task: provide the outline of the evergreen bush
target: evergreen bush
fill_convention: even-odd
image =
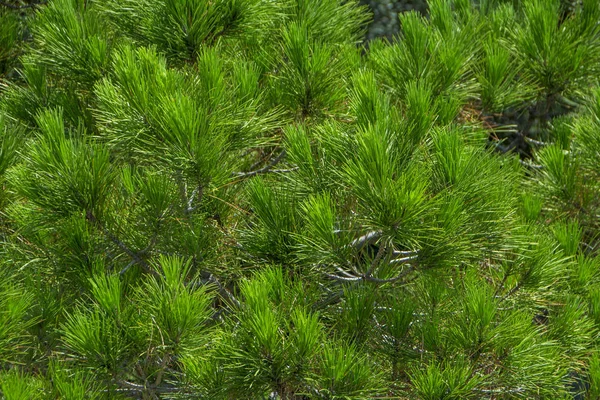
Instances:
[[[595,0],[429,0],[427,17],[413,11],[399,15],[400,33],[391,39],[363,40],[371,14],[356,0],[52,0],[45,2],[7,0],[0,3],[0,396],[4,399],[514,399],[596,399],[600,394],[600,4]]]

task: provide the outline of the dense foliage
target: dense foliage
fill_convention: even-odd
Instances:
[[[370,14],[354,0],[51,0],[46,4],[0,1],[0,392],[4,399],[427,399],[596,399],[600,397],[600,82],[600,6],[597,0],[567,2],[556,0],[430,0],[428,17],[412,12],[399,15],[402,33],[394,39],[361,43]]]

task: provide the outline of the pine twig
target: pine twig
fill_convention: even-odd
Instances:
[[[281,153],[274,158],[264,167],[257,170],[252,171],[248,172],[240,172],[232,174],[238,177],[246,178],[265,173],[270,172],[277,172],[271,169],[280,162],[286,154],[286,150],[282,150]],[[281,171],[288,171],[286,170],[278,170]]]
[[[368,281],[380,284],[388,283],[392,283],[398,281],[403,278],[407,276],[411,272],[415,271],[415,267],[409,264],[407,269],[399,273],[396,277],[387,279],[381,279],[370,276],[368,277],[363,278]]]
[[[356,282],[362,280],[379,284],[390,283],[396,282],[407,276],[407,275],[416,270],[413,265],[405,264],[409,267],[407,269],[402,271],[396,276],[392,278],[384,279],[377,278],[369,274],[361,274],[358,276],[354,276],[344,271],[344,276],[337,275],[333,274],[325,274],[328,278],[344,282]]]
[[[336,267],[337,270],[343,275],[344,275],[349,278],[355,278],[357,277],[339,267]]]
[[[352,241],[348,246],[353,248],[357,250],[361,250],[362,248],[375,242],[382,236],[383,232],[379,230],[377,231],[372,231]]]
[[[168,353],[164,356],[160,366],[160,369],[158,373],[155,381],[154,386],[157,387],[161,384],[164,373],[168,363],[169,363],[171,359],[171,355],[167,352]]]
[[[117,383],[123,388],[116,390],[123,392],[143,393],[150,390],[156,393],[184,393],[185,391],[184,389],[176,387],[170,387],[162,386],[158,387],[153,385],[142,385],[131,382],[123,380]]]
[[[331,274],[326,273],[325,275],[329,278],[335,280],[347,282],[354,282],[362,280],[364,278],[360,277],[340,276],[339,275]]]
[[[368,278],[372,277],[372,274],[378,265],[385,252],[387,248],[386,246],[382,245],[380,245],[376,255],[371,264],[371,265],[367,271],[364,275],[365,279]]]
[[[406,263],[410,261],[415,261],[418,257],[418,250],[412,251],[394,251],[390,254],[401,257],[389,259],[388,264],[405,264],[409,267],[405,270],[403,269],[396,277],[387,279],[374,278],[373,274],[379,264],[387,249],[387,246],[380,246],[366,273],[359,273],[356,269],[352,268],[354,274],[345,271],[339,267],[335,267],[343,276],[332,274],[325,274],[331,279],[347,282],[353,282],[362,280],[381,284],[386,283],[396,282],[415,270],[414,266]],[[347,246],[361,251],[365,246],[376,243],[384,233],[379,230],[377,231],[372,231],[354,240]]]
[[[140,255],[140,254],[132,250],[124,243],[115,236],[96,218],[92,212],[88,210],[86,214],[86,219],[90,221],[92,224],[102,231],[103,234],[112,242],[116,245],[124,252],[131,257],[133,261],[141,266],[144,270],[146,272],[150,273],[155,276],[158,276],[158,273],[152,269],[150,265]],[[130,268],[130,264],[126,269]]]
[[[406,257],[415,256],[415,258],[418,254],[418,250],[414,250],[404,251],[394,250],[392,253],[392,255],[397,256],[408,256]]]
[[[541,146],[547,146],[548,144],[548,143],[541,141],[536,140],[525,136],[525,138],[526,142],[530,143],[534,145]]]
[[[229,300],[233,304],[237,307],[241,307],[241,304],[230,291],[225,288],[215,276],[211,273],[203,271],[201,273],[202,279],[207,281],[216,285],[221,295]]]
[[[535,164],[528,162],[522,161],[524,160],[519,159],[520,164],[526,167],[533,168],[531,169],[536,169],[541,170],[539,169],[544,169],[544,166],[542,165]]]
[[[390,260],[390,264],[393,264],[406,263],[406,262],[415,260],[419,257],[416,255],[412,255],[414,256],[409,256],[405,257],[397,258]]]
[[[515,293],[522,287],[521,282],[519,282],[516,286],[511,289],[506,295],[501,298],[499,302],[502,302]]]

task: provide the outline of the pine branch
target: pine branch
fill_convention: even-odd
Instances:
[[[415,256],[418,254],[418,250],[414,250],[404,251],[394,250],[392,253],[392,255],[396,256],[400,255],[405,256]]]
[[[498,394],[502,395],[503,394],[519,394],[524,393],[527,391],[523,388],[517,388],[511,389],[507,388],[491,389],[478,389],[476,388],[472,390],[474,390],[483,394],[489,395],[494,394],[492,395]]]
[[[580,106],[580,104],[565,97],[561,95],[556,96],[556,100],[560,103],[568,106],[572,108],[576,108]]]
[[[272,171],[272,168],[280,162],[286,154],[286,150],[282,150],[280,154],[274,158],[264,167],[260,169],[248,172],[239,172],[232,174],[235,176],[245,178],[251,177],[256,175],[265,173],[270,172],[280,172],[284,171],[288,172],[292,170],[284,170]]]
[[[160,229],[157,228],[154,233],[148,244],[145,248],[138,252],[137,253],[138,257],[146,256],[155,245],[158,239],[158,234],[160,233]],[[124,268],[119,272],[120,275],[124,274],[131,266],[135,264],[135,259],[131,262]],[[164,217],[164,213],[163,216],[159,217],[159,222],[160,224],[160,220]]]
[[[496,298],[504,288],[509,276],[511,275],[512,268],[509,269],[509,270],[505,272],[504,276],[500,284],[495,290],[494,294],[494,298]]]
[[[521,282],[519,282],[516,286],[511,289],[506,295],[501,298],[499,302],[503,302],[504,301],[518,291],[521,287]]]
[[[415,270],[414,266],[405,263],[411,261],[418,259],[418,250],[412,251],[400,251],[394,250],[391,254],[401,257],[389,259],[388,264],[406,264],[409,269],[401,271],[399,275],[393,278],[387,279],[380,279],[372,276],[384,255],[387,248],[386,246],[380,246],[366,273],[359,273],[354,267],[350,266],[354,274],[348,272],[336,265],[336,269],[343,275],[327,274],[325,275],[331,279],[348,282],[363,280],[381,284],[386,283],[395,282],[401,279],[409,273]],[[382,235],[382,231],[372,231],[352,241],[348,246],[359,250],[368,245],[374,244]]]
[[[524,160],[519,159],[520,164],[526,167],[539,170],[541,169],[545,169],[543,165],[534,164],[530,162],[522,161]]]
[[[188,213],[193,211],[192,205],[195,199],[196,195],[199,195],[199,200],[202,196],[202,188],[199,186],[193,190],[191,195],[189,199],[188,199],[186,211]]]
[[[348,246],[353,248],[357,250],[361,250],[364,247],[368,245],[373,244],[382,236],[383,232],[379,230],[377,231],[373,231],[366,234],[352,241]]]
[[[380,284],[396,282],[405,277],[412,272],[416,270],[413,265],[405,264],[409,267],[405,270],[401,271],[398,275],[393,278],[385,279],[376,278],[370,274],[361,274],[357,276],[344,272],[344,276],[326,273],[325,275],[329,278],[335,280],[346,282],[354,282],[363,280],[366,281]]]
[[[221,284],[221,282],[211,273],[202,270],[201,275],[202,279],[216,285],[220,293],[223,297],[228,299],[232,304],[239,308],[241,304],[231,292]]]
[[[136,264],[136,262],[137,261],[133,260],[131,262],[127,264],[124,268],[119,271],[119,275],[122,275],[126,273],[132,266]]]
[[[411,256],[393,259],[388,262],[391,264],[406,263],[406,262],[416,260],[418,256],[416,255],[412,256]]]
[[[265,162],[265,160],[272,156],[273,153],[271,153],[266,156],[261,156],[260,159],[251,165],[250,170],[254,170],[256,169]],[[252,149],[251,151],[245,152],[242,156],[242,158],[252,152]]]
[[[355,278],[357,277],[339,267],[336,267],[337,270],[348,278]]]
[[[530,138],[526,136],[525,135],[525,140],[529,143],[539,146],[547,146],[548,144],[548,143],[540,141]]]
[[[294,168],[282,169],[272,169],[265,172],[272,173],[287,173],[299,170],[299,167],[292,167]]]
[[[124,243],[115,236],[96,218],[92,212],[88,210],[86,214],[86,219],[99,229],[108,239],[116,245],[124,252],[131,257],[134,263],[136,263],[142,267],[144,271],[158,277],[159,275],[147,262],[144,258],[140,256],[140,252],[136,252],[132,250]],[[127,269],[134,264],[129,263],[131,264],[126,267]]]
[[[161,384],[163,376],[167,366],[171,359],[171,355],[167,352],[168,353],[164,356],[162,361],[155,381],[154,386],[157,387]]]
[[[116,383],[122,388],[116,390],[123,393],[132,393],[141,394],[151,390],[154,393],[183,393],[187,392],[185,389],[177,387],[158,386],[152,385],[142,385],[127,381],[123,380]]]
[[[363,280],[363,277],[355,277],[357,276],[352,277],[348,277],[331,274],[326,274],[328,273],[324,274],[329,278],[335,280],[349,282],[353,282]]]
[[[415,271],[415,267],[411,265],[408,265],[408,268],[400,273],[400,274],[393,278],[387,279],[381,279],[370,276],[371,277],[365,277],[365,280],[376,283],[382,284],[387,283],[391,283],[396,282],[400,280],[405,277],[412,272]]]
[[[386,246],[382,245],[380,245],[376,255],[371,264],[371,265],[363,277],[368,278],[372,277],[372,274],[375,269],[378,265],[385,252],[387,248]]]

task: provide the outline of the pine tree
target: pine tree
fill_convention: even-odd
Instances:
[[[363,42],[370,13],[355,0],[53,0],[46,2],[0,2],[0,397],[7,399],[514,399],[594,399],[600,397],[600,255],[600,84],[600,6],[596,0],[568,3],[558,0],[429,0],[427,17],[412,11],[399,15],[401,31],[395,38]]]

